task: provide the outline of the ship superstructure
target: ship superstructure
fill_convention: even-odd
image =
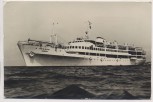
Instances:
[[[112,66],[121,65],[139,65],[144,63],[146,59],[145,56],[146,54],[144,50],[140,47],[135,47],[132,45],[125,44],[121,45],[116,41],[112,42],[110,42],[101,37],[97,37],[95,40],[89,39],[88,35],[87,31],[85,37],[79,37],[72,41],[65,44],[58,43],[58,36],[55,34],[50,37],[50,41],[49,42],[33,40],[29,39],[26,41],[19,41],[18,44],[20,50],[27,66],[97,66],[114,65]],[[90,24],[89,25],[91,28]]]

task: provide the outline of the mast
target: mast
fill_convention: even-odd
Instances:
[[[56,35],[55,33],[55,45],[59,44],[58,43],[57,33]]]
[[[54,23],[53,21],[53,26],[52,33],[54,36]]]
[[[50,43],[52,43],[52,35],[50,35]]]
[[[56,23],[53,22],[52,27],[53,25],[52,31],[52,35],[50,35],[50,43],[52,43],[52,36],[55,40],[55,44],[56,46],[58,42],[57,39],[57,34],[55,34],[55,24],[58,24],[58,22]]]
[[[91,24],[92,24],[89,20],[88,22],[88,26],[86,31],[85,32],[86,35],[85,36],[86,39],[89,39],[88,32],[89,34],[89,30],[91,30]]]

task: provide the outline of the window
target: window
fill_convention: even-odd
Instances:
[[[117,55],[111,55],[107,54],[106,57],[111,58],[117,58]]]
[[[118,55],[118,58],[128,58],[128,56],[122,55]]]
[[[83,52],[79,52],[79,54],[84,55],[86,54]]]
[[[97,53],[97,56],[100,56],[100,53]]]
[[[105,56],[105,54],[100,54],[100,56]]]
[[[74,47],[77,49],[77,46]]]
[[[104,49],[99,49],[102,51],[104,51]]]
[[[137,58],[142,58],[142,56],[137,56]]]
[[[82,46],[82,49],[84,49],[84,46]]]
[[[81,49],[81,46],[79,46],[79,49]]]
[[[96,53],[90,53],[90,55],[96,56]]]
[[[142,55],[142,53],[141,52],[137,52],[137,55]]]

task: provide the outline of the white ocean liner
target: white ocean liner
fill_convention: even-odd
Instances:
[[[144,64],[146,60],[145,56],[146,54],[144,50],[140,47],[135,47],[127,44],[121,45],[119,45],[116,41],[112,42],[109,42],[105,40],[105,39],[101,37],[97,37],[96,40],[93,40],[89,39],[88,34],[88,30],[84,38],[77,38],[73,41],[66,44],[61,44],[59,43],[57,35],[53,34],[50,38],[50,42],[48,42],[33,40],[28,39],[27,41],[20,41],[18,42],[18,46],[21,52],[25,62],[27,66],[97,66],[114,65],[112,66],[121,65],[137,65]],[[89,22],[89,27],[91,30],[91,26]]]

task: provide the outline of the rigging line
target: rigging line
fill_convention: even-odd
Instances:
[[[63,42],[66,43],[68,42],[64,39],[58,34],[57,35],[59,38],[60,39],[63,41],[62,44]],[[59,41],[59,40],[58,39],[58,41]]]

